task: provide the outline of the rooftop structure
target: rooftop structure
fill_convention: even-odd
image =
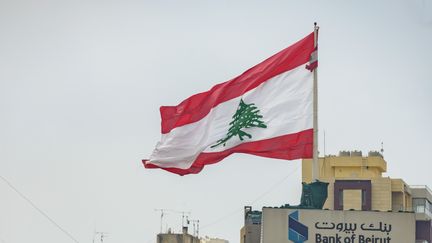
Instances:
[[[305,208],[287,205],[279,207],[264,207],[262,211],[253,211],[251,207],[245,207],[245,223],[241,231],[241,243],[294,242],[345,242],[386,242],[407,243],[405,242],[431,243],[432,235],[432,191],[426,186],[410,186],[403,180],[399,178],[392,178],[383,175],[387,170],[387,163],[379,152],[371,151],[364,157],[360,151],[341,151],[338,156],[326,156],[319,159],[319,175],[318,180],[328,184],[328,196],[322,210]],[[306,158],[302,163],[302,182],[309,186],[312,181],[312,160]]]
[[[161,233],[157,235],[157,243],[200,243],[200,239],[196,236],[195,236],[188,234],[188,227],[183,227],[182,232],[183,233],[173,233],[169,231],[166,233]]]
[[[244,206],[244,226],[241,228],[240,233],[240,242],[243,243],[260,243],[261,227],[262,212],[260,211],[252,210],[252,207],[248,206]]]
[[[431,222],[432,216],[432,191],[426,186],[409,186],[404,180],[397,178],[391,178],[383,175],[387,170],[387,163],[384,159],[381,153],[374,151],[369,152],[367,156],[362,156],[362,152],[358,151],[341,151],[338,156],[326,156],[319,159],[319,181],[329,182],[328,193],[328,197],[324,205],[324,209],[337,210],[349,210],[407,212],[415,212],[416,226],[416,242],[431,242],[432,236],[432,226]],[[311,182],[311,168],[312,162],[309,158],[302,161],[302,178],[303,182]]]
[[[325,209],[344,210],[352,209],[357,210],[400,211],[412,211],[412,197],[410,187],[401,179],[396,179],[382,176],[387,169],[387,163],[381,154],[373,151],[369,153],[367,157],[363,157],[361,151],[341,151],[338,156],[328,156],[319,158],[319,181],[329,182],[327,202],[323,205]],[[311,160],[305,159],[302,163],[302,178],[303,182],[311,182]]]

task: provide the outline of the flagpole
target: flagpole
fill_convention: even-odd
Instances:
[[[317,72],[317,68],[316,66],[313,70],[313,150],[312,173],[312,182],[317,181],[319,177],[318,151],[318,95]],[[314,51],[317,52],[318,38],[318,32],[319,26],[318,28],[316,21],[314,24]]]

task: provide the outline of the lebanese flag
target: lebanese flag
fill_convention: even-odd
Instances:
[[[199,173],[205,165],[217,163],[226,157],[234,153],[245,153],[265,157],[291,160],[303,158],[312,158],[313,150],[313,75],[312,70],[317,66],[316,51],[314,44],[314,32],[301,40],[246,71],[238,77],[223,83],[216,85],[208,91],[191,96],[176,106],[164,106],[160,107],[162,134],[161,141],[157,143],[156,147],[149,159],[143,161],[145,168],[160,168],[179,175],[194,174]]]

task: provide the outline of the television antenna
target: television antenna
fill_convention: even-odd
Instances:
[[[193,227],[193,235],[197,237],[199,236],[199,220],[187,220],[187,224],[188,224],[192,223]]]
[[[188,216],[192,215],[190,211],[180,211],[169,209],[155,209],[155,211],[160,211],[160,233],[163,233],[163,219],[164,217],[167,213],[168,212],[179,214],[183,215],[182,216],[182,227],[186,226],[185,225],[185,221],[188,225]]]
[[[94,231],[93,239],[93,243],[95,243],[95,239],[97,236],[101,236],[100,237],[99,239],[101,243],[103,243],[105,238],[108,236],[108,232],[102,232]]]
[[[166,209],[155,209],[155,211],[160,211],[161,215],[160,213],[160,233],[162,233],[163,229],[163,219]]]

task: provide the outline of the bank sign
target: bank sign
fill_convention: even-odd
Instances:
[[[264,208],[262,222],[262,243],[301,243],[305,242],[328,243],[406,243],[415,242],[415,218],[413,213],[374,212],[366,211],[343,211],[321,210],[302,210],[271,208]]]

